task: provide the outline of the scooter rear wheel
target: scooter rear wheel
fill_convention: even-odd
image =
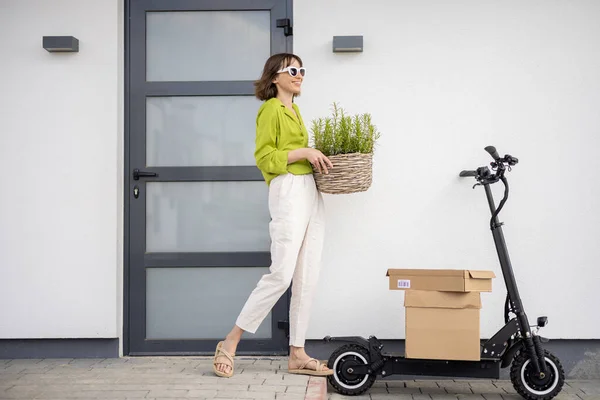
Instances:
[[[342,346],[333,352],[328,362],[328,367],[334,370],[334,374],[327,377],[329,382],[340,394],[349,395],[359,395],[365,392],[372,386],[376,379],[375,375],[369,374],[357,375],[352,373],[352,367],[359,365],[366,365],[370,364],[370,358],[368,350],[361,346],[352,344]]]
[[[523,397],[530,400],[550,400],[559,394],[562,389],[564,382],[564,371],[559,359],[553,354],[544,349],[547,368],[546,376],[542,378],[535,376],[529,355],[524,351],[522,351],[516,355],[511,365],[510,378],[516,391]]]

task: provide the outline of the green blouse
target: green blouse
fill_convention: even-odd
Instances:
[[[308,147],[308,133],[296,104],[292,104],[298,118],[277,98],[271,98],[263,103],[258,112],[256,123],[256,146],[254,154],[257,166],[261,171],[268,186],[275,176],[287,173],[298,175],[314,173],[310,164],[305,158],[288,165],[288,154],[291,150]]]

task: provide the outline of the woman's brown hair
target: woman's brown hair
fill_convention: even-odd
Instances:
[[[254,83],[255,89],[255,94],[258,99],[265,101],[277,96],[277,86],[272,82],[275,78],[279,70],[292,64],[294,60],[297,60],[301,67],[303,65],[302,61],[298,55],[288,53],[279,53],[268,58],[263,69],[261,78]]]

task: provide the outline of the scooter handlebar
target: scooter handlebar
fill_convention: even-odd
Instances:
[[[496,162],[500,157],[495,147],[493,146],[488,146],[484,148],[492,157]]]
[[[471,170],[464,170],[460,172],[459,176],[462,177],[474,177],[478,175],[477,171]]]
[[[494,162],[491,163],[492,169],[497,172],[494,174],[490,175],[490,170],[486,167],[482,167],[475,170],[464,170],[460,172],[459,177],[477,177],[478,180],[483,179],[488,179],[491,175],[497,181],[504,173],[506,165],[510,171],[510,167],[516,165],[519,161],[517,158],[507,154],[503,157],[500,157],[495,147],[493,146],[488,146],[484,149],[494,158]]]

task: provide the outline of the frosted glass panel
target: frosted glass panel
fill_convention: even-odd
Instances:
[[[268,268],[244,268],[147,268],[146,335],[147,339],[222,339],[231,329],[246,300],[263,274],[268,273]],[[271,338],[272,327],[271,322],[271,312],[251,338]]]
[[[193,11],[189,12],[151,12],[147,14],[147,81],[179,81],[254,80],[259,78],[265,61],[270,56],[271,36],[269,11]]]
[[[263,181],[232,181],[228,182],[147,182],[146,225],[146,244],[148,252],[222,252],[269,251],[270,241],[268,226],[270,219],[268,207],[268,189]]]
[[[261,104],[254,96],[200,96],[196,97],[153,97],[147,99],[147,148],[147,166],[255,166],[254,152],[255,142],[255,124],[256,114]]]

